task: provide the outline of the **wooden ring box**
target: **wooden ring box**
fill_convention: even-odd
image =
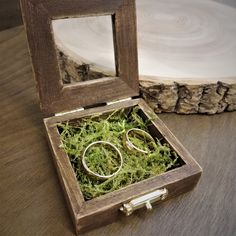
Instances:
[[[155,199],[144,199],[156,194],[165,193],[166,200],[188,191],[196,185],[201,175],[202,169],[189,153],[141,98],[132,98],[139,96],[136,19],[135,0],[27,0],[21,0],[22,13],[26,29],[35,78],[37,82],[42,111],[47,116],[44,120],[49,143],[60,181],[64,191],[75,227],[78,234],[99,226],[107,224],[124,215],[121,211],[126,206],[130,206],[139,202],[135,209],[145,205],[149,210],[154,200],[164,199],[164,195],[157,195]],[[148,118],[152,118],[152,126],[150,131],[154,137],[162,137],[176,152],[182,160],[182,166],[162,174],[134,184],[113,192],[85,202],[78,182],[67,155],[59,146],[61,141],[57,126],[59,122],[74,120],[97,113],[101,114],[128,107],[136,106],[140,107],[144,115]],[[111,15],[113,30],[114,45],[117,77],[111,78],[104,78],[84,82],[73,85],[63,84],[60,73],[55,42],[52,30],[52,20],[73,17],[100,16],[103,15]]]

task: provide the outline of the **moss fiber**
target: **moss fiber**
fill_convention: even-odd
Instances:
[[[111,114],[101,116],[97,115],[87,118],[83,118],[77,121],[62,123],[58,125],[62,142],[61,146],[68,155],[80,185],[81,190],[86,201],[114,191],[126,186],[130,185],[165,172],[178,166],[178,157],[176,153],[169,148],[168,144],[163,144],[157,139],[152,143],[139,135],[134,135],[130,138],[134,144],[142,149],[147,150],[151,149],[151,153],[143,154],[139,152],[133,152],[126,149],[123,142],[125,133],[132,128],[139,128],[148,132],[148,127],[152,122],[149,120],[143,120],[140,115],[140,111],[138,107],[131,108],[133,109],[119,110],[115,111]],[[81,163],[82,155],[84,150],[90,143],[101,140],[110,142],[118,148],[122,154],[124,163],[120,172],[115,176],[106,180],[99,180],[87,174]],[[119,167],[119,161],[118,154],[111,148],[107,145],[95,145],[90,148],[86,155],[86,163],[91,170],[99,174],[105,175],[109,175],[115,172]]]

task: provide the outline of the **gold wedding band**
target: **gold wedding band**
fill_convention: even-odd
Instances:
[[[123,158],[121,153],[118,148],[111,143],[106,141],[95,141],[97,142],[93,142],[86,147],[83,153],[82,160],[82,164],[84,168],[87,172],[90,175],[102,180],[105,180],[113,177],[119,173],[123,165]],[[105,144],[110,146],[118,153],[120,161],[120,165],[117,171],[110,175],[101,175],[89,169],[89,167],[87,165],[85,158],[86,153],[90,147],[91,148],[94,144],[95,145],[97,144]]]
[[[146,138],[150,141],[155,143],[155,141],[151,135],[145,131],[137,128],[134,128],[130,129],[126,132],[125,137],[125,146],[131,151],[136,151],[146,154],[147,154],[151,151],[148,151],[141,149],[133,144],[130,140],[129,135],[132,131],[133,132],[137,134],[141,135]]]

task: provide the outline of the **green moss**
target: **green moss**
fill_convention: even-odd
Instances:
[[[111,175],[115,173],[119,168],[121,164],[120,160],[119,155],[115,149],[108,145],[102,144],[98,144],[100,145],[95,145],[90,148],[89,149],[86,153],[85,157],[86,163],[90,170],[100,175]]]
[[[134,134],[131,138],[133,143],[142,149],[148,150],[152,149],[151,153],[145,154],[137,152],[131,152],[124,147],[123,140],[126,131],[132,128],[139,128],[148,132],[148,127],[150,120],[144,121],[139,114],[139,108],[135,107],[130,110],[118,110],[104,117],[99,115],[71,122],[63,123],[58,125],[60,132],[62,143],[61,148],[63,148],[68,155],[79,182],[81,190],[86,201],[107,193],[112,192],[128,185],[138,182],[165,172],[169,169],[178,166],[178,157],[176,153],[169,148],[168,144],[163,144],[158,140],[150,145],[150,140],[146,140],[142,137]],[[101,140],[110,142],[116,146],[122,153],[124,162],[121,171],[114,177],[104,181],[98,180],[88,175],[82,166],[81,159],[84,149],[92,142]],[[86,162],[90,169],[97,173],[104,175],[108,175],[114,173],[119,167],[119,161],[114,151],[106,146],[93,146],[86,155]]]

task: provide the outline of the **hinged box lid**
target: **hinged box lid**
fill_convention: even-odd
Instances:
[[[38,88],[42,111],[48,116],[57,113],[65,112],[83,107],[139,95],[138,70],[137,47],[137,36],[136,21],[135,0],[54,0],[21,0],[21,6],[28,39],[29,47],[33,65],[34,73]],[[113,30],[114,48],[116,67],[116,77],[102,78],[71,85],[66,85],[62,82],[56,48],[52,28],[52,20],[61,19],[71,17],[101,16],[103,15],[111,15]]]

